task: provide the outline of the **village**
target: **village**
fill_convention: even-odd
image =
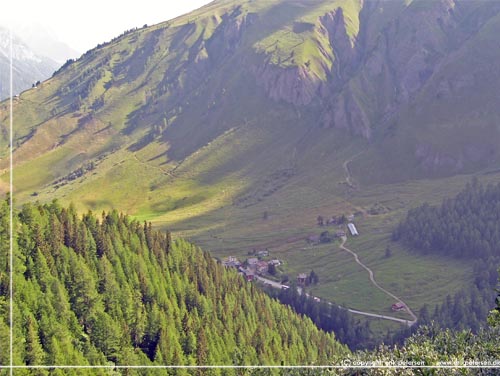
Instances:
[[[283,264],[283,261],[276,258],[271,258],[269,248],[263,249],[254,249],[248,252],[249,257],[242,262],[236,256],[229,256],[221,262],[225,267],[234,268],[249,282],[257,280],[272,282],[268,278],[273,277],[277,275],[277,267]],[[359,236],[359,231],[354,223],[355,213],[350,215],[332,216],[326,219],[319,215],[316,220],[319,227],[333,227],[335,231],[324,230],[318,235],[310,235],[305,238],[306,243],[313,246],[325,243],[329,243],[337,239],[346,238],[348,233],[351,237]],[[298,273],[296,277],[296,284],[299,290],[311,284],[318,284],[319,278],[313,270],[308,274],[303,272]],[[407,310],[405,304],[401,302],[397,302],[391,305],[391,310],[395,312]],[[275,286],[284,289],[291,287],[282,280],[280,283],[276,282]],[[313,297],[315,301],[320,302],[319,298]]]
[[[221,262],[226,267],[231,267],[236,269],[245,277],[247,281],[252,281],[256,279],[256,276],[261,276],[265,275],[272,276],[276,275],[276,268],[284,263],[280,260],[275,258],[273,259],[269,257],[270,255],[269,249],[254,249],[247,253],[251,256],[242,262],[236,256],[229,256]],[[328,226],[337,226],[337,231],[332,236],[329,231],[323,231],[321,234],[308,236],[305,240],[308,244],[313,245],[330,242],[336,238],[341,238],[346,236],[346,223],[351,236],[358,236],[359,234],[353,222],[355,215],[353,214],[347,216],[343,215],[339,217],[332,216],[326,220],[321,216],[317,216],[317,225],[321,227]],[[313,271],[310,272],[313,274],[299,273],[296,278],[298,286],[304,286],[310,284],[312,279],[317,284],[317,277]]]
[[[327,230],[323,231],[318,235],[312,235],[308,236],[306,240],[308,244],[313,245],[317,245],[321,243],[328,243],[332,241],[337,238],[341,238],[346,236],[346,224],[351,236],[358,236],[359,234],[355,225],[353,222],[356,214],[351,214],[349,215],[343,215],[338,217],[332,216],[326,219],[320,215],[317,218],[317,225],[321,227],[333,227],[336,229],[334,233],[331,233]]]
[[[267,273],[271,275],[275,274],[276,268],[283,263],[277,259],[265,260],[263,259],[269,257],[269,249],[255,250],[255,249],[250,252],[253,257],[247,258],[244,262],[240,262],[239,259],[234,256],[230,256],[221,263],[225,266],[234,268],[238,270],[238,272],[245,276],[247,281],[253,281],[257,275],[263,275]]]

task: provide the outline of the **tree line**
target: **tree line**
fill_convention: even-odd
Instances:
[[[464,190],[455,197],[445,199],[440,206],[431,206],[426,203],[409,211],[405,220],[400,223],[393,233],[393,239],[405,242],[420,252],[441,254],[450,256],[485,260],[486,261],[500,258],[500,183],[495,185],[490,184],[485,187],[476,179],[468,183]]]
[[[351,313],[335,304],[319,301],[305,294],[299,294],[297,287],[294,281],[289,288],[280,290],[270,288],[266,289],[267,293],[276,298],[283,304],[290,306],[298,313],[308,317],[322,330],[335,333],[336,339],[345,344],[352,350],[371,348],[375,346],[377,342],[375,338],[373,338],[368,320],[363,323],[359,320],[355,319]]]
[[[494,304],[495,295],[494,289],[498,279],[497,269],[500,262],[500,183],[484,186],[474,178],[456,197],[444,199],[440,206],[432,206],[426,203],[408,212],[407,217],[394,229],[392,240],[403,242],[416,252],[427,254],[434,254],[470,260],[473,271],[473,285],[458,292],[454,296],[448,295],[441,304],[434,307],[424,306],[419,314],[419,325],[426,325],[432,322],[437,326],[457,330],[468,329],[477,334],[486,324],[488,312]],[[406,333],[399,333],[394,336],[395,342],[409,335],[407,330]]]
[[[350,352],[329,334],[317,329],[311,321],[268,297],[233,271],[216,264],[209,254],[180,239],[172,241],[170,234],[154,231],[148,223],[142,224],[114,211],[98,217],[89,212],[80,218],[73,207],[63,208],[55,202],[45,205],[27,204],[15,215],[14,268],[14,365],[200,365],[256,365],[341,364],[342,360],[423,362],[430,365],[439,361],[490,360],[500,358],[500,297],[489,316],[489,326],[474,333],[469,330],[444,330],[432,324],[422,327],[401,345],[391,346],[382,345],[373,350]],[[334,329],[345,342],[367,336],[370,327],[357,325],[344,311],[335,306],[315,302],[291,288],[278,293],[281,301],[301,309],[327,330]],[[0,364],[9,364],[9,200],[0,203]],[[162,374],[232,375],[241,374],[258,375],[281,374],[278,370],[218,369],[177,369],[161,370]],[[37,369],[18,369],[15,374],[87,374],[85,370]],[[336,370],[342,375],[367,374],[382,374],[376,369],[346,369]],[[131,375],[152,373],[144,369],[120,369],[120,373]],[[468,297],[456,296],[445,304],[454,306]],[[472,369],[471,374],[494,374],[485,369]],[[112,370],[94,369],[91,374],[117,373]],[[308,370],[286,370],[287,374],[308,374]],[[329,370],[311,370],[310,374],[330,373]]]
[[[226,270],[212,259],[210,255],[181,239],[172,241],[170,233],[154,231],[149,223],[140,223],[114,211],[97,216],[90,212],[80,217],[72,206],[63,209],[56,201],[45,205],[27,204],[15,215],[14,272],[14,363],[21,365],[100,365],[105,364],[128,365],[192,365],[319,364],[347,353],[348,349],[337,342],[334,336],[318,329],[313,323],[272,299],[231,270]],[[8,267],[8,202],[0,204],[0,364],[9,364],[8,296],[9,292]],[[237,374],[235,369],[198,370],[197,374]],[[186,369],[168,370],[167,374],[188,374]],[[48,370],[41,369],[36,374],[49,374]]]

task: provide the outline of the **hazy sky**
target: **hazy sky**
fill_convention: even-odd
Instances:
[[[135,27],[140,27],[146,24],[150,25],[174,18],[202,6],[211,0],[92,0],[82,0],[78,1],[68,0],[3,0],[0,15],[0,24],[7,26],[13,25],[14,30],[22,24],[39,24],[50,29],[59,39],[80,52],[84,52],[102,42],[107,41],[120,34],[125,30]]]

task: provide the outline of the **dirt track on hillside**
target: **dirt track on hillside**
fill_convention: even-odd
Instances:
[[[356,262],[368,272],[370,280],[374,286],[397,301],[398,302],[402,303],[405,307],[406,312],[414,319],[408,322],[410,326],[414,325],[417,321],[417,317],[406,303],[402,299],[380,286],[376,280],[375,280],[373,271],[364,264],[359,260],[359,256],[353,251],[344,246],[347,240],[347,237],[342,237],[342,243],[340,244],[340,248],[345,251],[351,254],[354,258]]]

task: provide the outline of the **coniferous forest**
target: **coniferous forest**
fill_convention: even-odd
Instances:
[[[362,323],[357,319],[347,310],[329,302],[317,302],[311,297],[304,294],[299,294],[295,284],[291,284],[291,288],[284,290],[278,290],[271,288],[265,289],[272,297],[276,297],[281,303],[290,306],[298,313],[308,317],[321,329],[328,332],[333,332],[338,340],[346,345],[352,350],[372,348],[376,346],[376,341],[372,338],[368,321]]]
[[[445,199],[439,208],[425,204],[409,211],[407,217],[393,233],[394,240],[401,240],[411,245],[422,253],[437,253],[451,256],[478,259],[486,261],[500,258],[500,183],[496,185],[489,184],[485,187],[475,179],[472,183],[468,183],[464,190],[454,198]]]
[[[427,324],[433,321],[446,328],[459,329],[471,328],[473,332],[477,332],[485,325],[488,312],[494,303],[494,289],[498,279],[497,269],[500,264],[500,184],[484,186],[474,179],[456,197],[445,199],[440,206],[432,206],[425,204],[409,211],[406,217],[393,232],[393,240],[404,242],[417,252],[425,254],[432,253],[471,261],[473,266],[474,282],[472,288],[461,290],[453,296],[448,295],[441,305],[434,307],[424,306],[419,315],[419,324]]]
[[[317,329],[312,322],[273,300],[233,271],[226,270],[205,252],[182,240],[171,241],[170,234],[153,231],[150,224],[142,224],[116,212],[104,213],[98,218],[89,212],[80,218],[72,207],[63,208],[55,202],[46,205],[26,204],[15,216],[16,237],[14,247],[14,364],[39,365],[88,365],[105,364],[128,365],[188,365],[325,364],[349,351],[336,341],[333,334],[327,334]],[[0,221],[1,244],[0,305],[1,315],[0,330],[0,364],[8,364],[9,351],[8,302],[8,204],[2,201]],[[174,373],[184,374],[186,369],[176,369]],[[235,374],[236,370],[225,370],[223,374]],[[212,370],[216,375],[223,371]]]
[[[169,233],[153,231],[150,224],[142,224],[116,212],[104,213],[98,218],[90,212],[80,218],[73,207],[63,208],[56,202],[44,205],[28,204],[15,214],[14,273],[14,364],[21,365],[218,365],[329,365],[344,362],[367,362],[435,365],[439,361],[463,362],[468,359],[487,362],[500,358],[500,299],[496,300],[497,306],[489,315],[489,325],[475,333],[469,331],[445,331],[431,324],[424,326],[397,347],[380,346],[374,350],[353,353],[336,341],[335,337],[320,330],[306,317],[300,315],[269,297],[231,270],[226,270],[205,252],[182,240],[172,241]],[[0,204],[0,318],[0,364],[9,364],[9,263],[9,206],[6,200]],[[330,374],[331,370],[320,369],[306,370],[302,369],[286,370],[222,368],[198,369],[159,369],[124,368],[117,370],[120,374],[236,374]],[[355,322],[341,318],[341,312],[317,305],[317,315],[322,327],[336,327],[339,332],[353,330]],[[116,374],[110,369],[35,369],[17,369],[15,374],[36,375],[59,374]],[[385,370],[352,368],[335,369],[340,375],[382,375]],[[495,374],[495,369],[484,367],[463,374]],[[357,333],[344,333],[344,339],[358,335],[363,339],[366,333],[362,330]],[[399,370],[398,374],[414,374],[413,369]],[[447,370],[435,370],[434,374],[446,374]],[[298,299],[285,294],[281,299]]]

